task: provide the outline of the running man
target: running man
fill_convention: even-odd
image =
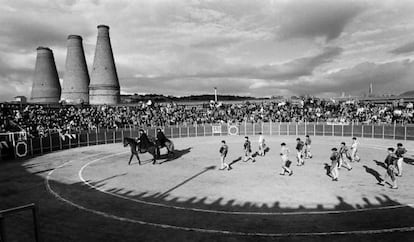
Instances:
[[[265,147],[266,149],[265,140],[262,134],[263,133],[258,133],[260,134],[258,143],[259,147],[258,155],[263,156],[265,156]]]
[[[402,165],[404,157],[404,155],[407,151],[403,146],[403,144],[402,143],[398,143],[397,146],[397,151],[396,149],[395,154],[398,160],[397,161],[398,176],[402,177],[402,169],[403,171]]]
[[[285,143],[281,143],[281,147],[280,154],[282,162],[282,169],[283,169],[280,175],[285,175],[286,172],[287,174],[288,172],[289,176],[293,175],[293,171],[289,168],[292,162],[289,160],[288,156],[290,151],[289,150]]]
[[[311,149],[311,142],[312,142],[309,136],[309,135],[304,136],[306,137],[305,142],[305,158],[312,158]]]
[[[350,164],[349,165],[348,160],[351,161],[351,156],[350,156],[348,147],[347,147],[345,142],[341,142],[341,146],[339,151],[340,157],[339,161],[338,168],[339,169],[343,166],[348,169],[348,171],[352,170],[352,168]]]
[[[330,172],[331,178],[332,176],[332,181],[338,181],[339,174],[338,167],[339,163],[340,155],[337,151],[337,148],[333,148],[331,149],[332,153],[330,157],[331,163]]]
[[[384,186],[385,184],[385,179],[389,176],[391,180],[393,184],[392,184],[391,188],[393,189],[397,189],[398,187],[396,177],[398,173],[397,162],[397,157],[395,153],[394,152],[394,148],[388,148],[388,154],[386,158],[384,163],[385,163],[387,170],[384,176],[384,178],[377,184]]]
[[[360,158],[357,154],[359,143],[360,142],[358,142],[356,137],[353,137],[352,139],[351,152],[351,156],[352,162],[358,161],[357,162],[361,161],[360,160]]]
[[[301,139],[299,138],[296,139],[297,143],[296,147],[297,155],[297,166],[299,166],[304,165],[303,152],[304,145],[305,145],[303,141],[299,140]]]
[[[251,152],[251,142],[249,140],[248,136],[245,136],[245,141],[243,146],[244,148],[244,162],[246,162],[251,159],[253,163],[254,161],[255,163],[255,159],[252,157]]]
[[[223,170],[227,168],[227,170],[231,170],[232,169],[225,161],[226,155],[227,157],[228,150],[228,146],[226,144],[225,140],[222,140],[221,142],[222,144],[219,150],[221,162],[221,168],[218,170]]]

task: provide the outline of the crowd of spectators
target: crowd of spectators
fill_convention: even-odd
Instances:
[[[414,123],[413,114],[413,104],[392,103],[387,104],[360,103],[355,101],[337,102],[330,100],[323,100],[310,98],[293,101],[274,101],[248,102],[228,104],[212,103],[202,106],[178,105],[174,103],[142,103],[132,106],[55,106],[57,107],[30,104],[26,105],[17,105],[4,103],[0,105],[0,133],[25,130],[32,136],[45,136],[50,133],[87,130],[123,128],[133,126],[150,126],[189,125],[211,123],[271,122],[323,122],[348,123],[354,122],[370,124],[390,124],[395,122],[404,124]]]

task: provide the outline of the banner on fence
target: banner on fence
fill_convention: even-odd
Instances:
[[[222,132],[222,127],[217,125],[213,125],[212,128],[213,135],[214,134],[221,134]]]
[[[330,125],[348,125],[351,123],[347,122],[341,122],[329,121],[325,124]]]

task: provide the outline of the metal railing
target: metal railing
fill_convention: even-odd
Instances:
[[[38,208],[36,204],[32,203],[26,205],[12,208],[3,210],[0,210],[0,241],[2,242],[6,242],[8,241],[5,229],[5,217],[12,214],[20,212],[26,210],[31,210],[32,212],[34,229],[35,241],[37,242],[41,242],[40,235],[38,215]]]
[[[289,135],[302,136],[308,134],[312,136],[338,136],[347,137],[352,136],[364,138],[389,139],[402,140],[414,140],[414,125],[373,125],[351,124],[346,125],[342,124],[310,123],[276,123],[272,122],[262,123],[246,123],[237,124],[211,125],[168,126],[163,128],[165,135],[170,138],[195,137],[214,136],[237,135],[257,135],[260,133],[264,135]],[[45,137],[40,137],[29,139],[24,143],[14,147],[14,158],[41,155],[54,151],[94,145],[114,143],[122,142],[124,137],[135,137],[139,136],[139,127],[130,127],[126,129],[106,129],[81,132],[80,133],[63,135],[57,134],[52,134]],[[156,136],[156,128],[144,128],[149,136]]]

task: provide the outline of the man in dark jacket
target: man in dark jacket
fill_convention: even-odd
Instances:
[[[144,131],[145,130],[141,129],[139,131],[140,135],[138,139],[139,147],[141,152],[145,152],[151,145],[151,143],[147,135]]]
[[[157,132],[156,137],[157,145],[160,147],[165,147],[165,143],[169,140],[167,138],[160,128],[157,128]]]

